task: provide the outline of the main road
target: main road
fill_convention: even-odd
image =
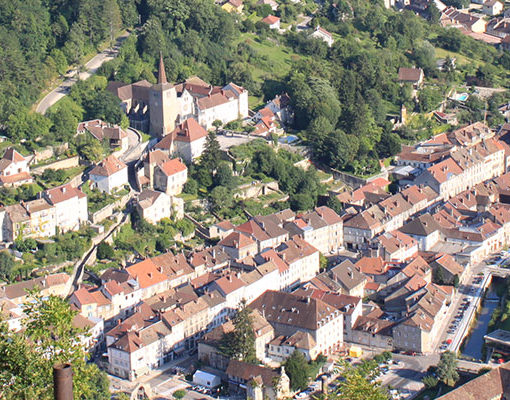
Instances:
[[[97,54],[85,64],[85,69],[78,75],[77,68],[70,70],[65,76],[65,80],[56,88],[49,93],[37,104],[36,111],[41,114],[45,114],[47,110],[59,100],[68,94],[72,85],[73,85],[79,80],[84,80],[96,73],[98,69],[102,64],[115,58],[118,54],[122,43],[130,34],[127,30],[123,34],[116,38],[116,42],[112,49],[107,49]]]

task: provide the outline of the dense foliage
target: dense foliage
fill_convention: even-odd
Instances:
[[[122,25],[131,26],[138,21],[135,0],[13,0],[0,2],[0,36],[2,43],[2,56],[0,62],[0,124],[5,127],[6,135],[15,139],[46,136],[51,126],[51,122],[38,114],[27,112],[49,80],[66,73],[68,66],[75,64],[80,65],[84,56],[94,52],[103,41],[111,39],[112,34],[116,34]]]
[[[87,363],[87,357],[80,342],[81,335],[86,333],[82,330],[74,327],[72,322],[77,312],[72,310],[66,300],[55,296],[50,296],[44,299],[36,295],[33,302],[28,302],[24,310],[26,317],[26,329],[20,332],[9,331],[6,323],[0,323],[0,397],[7,400],[34,399],[46,400],[53,399],[53,385],[52,368],[55,363],[71,363],[73,371],[73,390],[75,399],[106,400],[110,398],[107,375],[98,369],[97,365],[93,363]]]
[[[308,361],[302,352],[295,350],[289,358],[284,363],[285,370],[290,380],[291,390],[304,390],[308,385],[310,379],[315,379],[320,369],[324,364],[327,358],[320,353],[315,360]]]

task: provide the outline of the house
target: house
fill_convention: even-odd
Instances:
[[[165,193],[148,189],[144,189],[138,196],[136,202],[136,208],[140,216],[151,224],[155,224],[164,218],[170,218],[173,212],[172,199]]]
[[[222,5],[222,9],[230,13],[234,12],[241,13],[243,9],[244,5],[242,0],[229,0]]]
[[[287,93],[274,96],[276,97],[267,103],[265,108],[267,108],[272,111],[272,112],[281,123],[288,125],[292,123],[294,118],[294,113],[291,104],[291,99]]]
[[[375,243],[381,253],[381,255],[385,261],[398,261],[402,262],[414,256],[418,251],[418,244],[417,240],[402,232],[398,231],[394,231],[390,232],[386,232],[382,234],[375,239]]]
[[[437,398],[439,400],[485,400],[504,399],[510,397],[510,363],[507,362],[465,383],[443,395]]]
[[[443,124],[449,124],[455,127],[458,123],[457,117],[455,113],[445,113],[438,111],[434,111],[433,114],[437,121]]]
[[[126,271],[132,279],[136,281],[142,291],[141,298],[143,300],[162,292],[168,289],[169,285],[168,277],[164,274],[162,268],[158,266],[149,258],[125,268]]]
[[[224,371],[228,368],[229,358],[222,354],[219,348],[224,336],[234,331],[235,328],[233,322],[229,319],[224,323],[205,334],[198,344],[198,359],[202,362],[211,367]],[[255,355],[258,360],[263,361],[266,357],[266,348],[268,344],[274,337],[274,329],[261,314],[258,310],[253,310],[250,315],[254,334],[255,334]]]
[[[316,38],[323,41],[330,47],[333,45],[334,41],[332,34],[323,28],[319,26],[317,26],[315,30],[310,36],[314,38]]]
[[[368,277],[372,280],[377,283],[385,283],[389,278],[388,274],[389,268],[389,264],[384,261],[381,257],[363,257],[354,264],[355,268],[363,274]]]
[[[106,341],[108,357],[108,371],[112,374],[132,381],[171,360],[175,352],[175,345],[184,340],[184,321],[170,311],[162,314],[159,318],[148,305],[142,303],[133,315],[122,322],[106,334]]]
[[[82,224],[88,220],[88,213],[87,196],[79,189],[74,187],[69,183],[54,188],[43,191],[40,195],[43,198],[50,204],[55,207],[56,217],[56,225],[60,232],[66,232],[72,230],[78,230]]]
[[[272,400],[278,400],[290,397],[290,380],[282,366],[278,372],[269,368],[246,363],[241,361],[230,360],[226,373],[228,377],[229,390],[234,391],[246,391],[246,399],[261,400],[265,399]]]
[[[364,289],[367,282],[367,277],[356,268],[350,260],[345,260],[328,271],[323,272],[315,277],[309,282],[305,284],[305,287],[314,288],[331,292],[357,297],[364,297]]]
[[[172,132],[165,136],[156,144],[155,148],[166,152],[169,157],[175,156],[180,157],[188,162],[192,161],[200,156],[204,150],[207,135],[207,131],[193,118],[188,118],[176,127]]]
[[[313,361],[318,355],[315,339],[308,333],[298,331],[290,336],[278,336],[268,343],[268,357],[277,362],[282,363],[294,353],[294,351],[298,351],[302,353],[308,361]]]
[[[274,0],[258,0],[257,4],[259,5],[263,5],[266,4],[270,6],[273,11],[276,11],[278,8],[278,3]]]
[[[319,289],[307,288],[299,288],[294,294],[302,296],[315,298],[323,301],[339,310],[343,313],[344,318],[343,333],[345,341],[350,341],[352,338],[353,329],[357,321],[363,312],[362,298],[343,294],[333,293]]]
[[[28,159],[24,157],[13,148],[8,148],[0,160],[0,186],[18,186],[24,184],[29,184],[34,181],[29,172]]]
[[[71,296],[69,300],[70,304],[74,306],[83,317],[99,319],[104,320],[107,327],[111,327],[120,319],[125,318],[133,313],[137,305],[141,302],[142,292],[141,288],[135,280],[129,279],[130,280],[120,282],[113,280],[109,280],[99,286],[95,286],[82,284]]]
[[[276,247],[289,238],[289,233],[277,224],[269,217],[258,216],[251,219],[245,223],[235,227],[236,231],[244,233],[248,235],[257,242],[259,252],[260,252],[268,248]]]
[[[187,180],[187,172],[188,170],[185,164],[178,159],[174,159],[170,160],[156,166],[154,170],[154,188],[165,193],[170,196],[175,196],[181,193]]]
[[[439,330],[447,314],[448,309],[447,302],[447,294],[437,286],[430,284],[423,288],[415,295],[419,300],[409,307],[408,316],[400,323],[393,328],[393,343],[395,349],[420,353],[429,353],[433,351],[433,347],[439,334]]]
[[[258,247],[257,242],[248,235],[242,232],[232,232],[218,243],[219,247],[224,251],[231,257],[234,259],[242,259],[248,256],[255,255],[258,251]]]
[[[2,318],[2,321],[6,323],[10,331],[18,332],[23,329],[23,320],[26,316],[23,311],[23,307],[5,298],[0,298],[0,318]]]
[[[504,6],[500,1],[496,0],[488,0],[483,3],[482,12],[487,15],[491,16],[495,16],[500,14],[503,12]]]
[[[458,263],[452,255],[448,254],[439,254],[434,260],[430,262],[430,266],[434,269],[434,275],[436,278],[436,280],[440,280],[439,284],[446,285],[454,285],[456,276],[459,280],[462,278],[464,272],[464,268]]]
[[[441,234],[441,227],[429,213],[426,213],[414,219],[403,226],[399,230],[418,241],[418,246],[420,251],[428,251],[440,240]]]
[[[435,191],[445,200],[456,195],[466,189],[467,185],[463,179],[464,175],[464,170],[451,158],[447,158],[442,161],[426,169],[415,181],[416,184],[422,184],[430,186]]]
[[[274,249],[279,257],[287,266],[284,277],[280,283],[282,287],[288,290],[293,288],[304,282],[308,281],[315,277],[319,271],[320,266],[319,255],[319,251],[307,242],[299,237],[295,236],[284,242]]]
[[[344,244],[349,249],[361,249],[366,247],[375,236],[383,231],[387,218],[381,208],[377,205],[373,205],[360,213],[358,213],[351,217],[347,216],[345,217],[349,219],[344,220],[343,227]]]
[[[284,223],[283,226],[289,232],[291,236],[298,235],[313,246],[318,249],[321,253],[326,254],[337,251],[343,246],[343,221],[334,210],[325,206],[315,208],[312,212],[300,214],[292,221]]]
[[[462,28],[476,33],[485,33],[487,23],[484,19],[465,12],[460,11],[453,7],[449,7],[444,9],[441,15],[440,19],[440,23],[444,28],[449,26],[462,29]]]
[[[27,292],[31,290],[38,290],[41,296],[46,297],[51,295],[63,297],[67,296],[70,289],[69,284],[70,276],[65,273],[57,273],[12,284],[0,287],[0,298],[5,298],[17,305],[23,305],[30,297]]]
[[[270,29],[275,29],[279,30],[280,28],[280,18],[273,15],[270,15],[262,19],[262,22],[268,25]]]
[[[126,164],[119,160],[114,155],[110,155],[92,169],[89,174],[91,180],[98,190],[103,192],[110,193],[116,189],[128,184],[128,169]]]
[[[101,142],[106,141],[111,149],[120,149],[123,153],[129,148],[129,141],[128,134],[122,128],[117,125],[112,125],[101,120],[98,119],[94,120],[86,121],[78,123],[77,134],[90,133],[95,138]]]
[[[393,350],[393,329],[395,322],[374,317],[366,316],[360,316],[356,321],[352,331],[350,341],[354,343],[366,346],[383,350]]]
[[[408,83],[412,84],[414,88],[419,88],[423,84],[424,78],[424,74],[422,68],[412,68],[400,67],[398,71],[398,79],[400,83]]]
[[[31,201],[4,207],[4,217],[2,227],[2,237],[4,242],[13,242],[20,238],[25,239],[29,238],[50,237],[56,235],[56,208],[50,204],[46,199],[37,199]]]
[[[272,291],[268,290],[248,306],[253,309],[257,309],[273,327],[276,335],[290,336],[299,331],[310,334],[316,343],[317,352],[328,355],[340,349],[343,343],[343,315],[341,311],[322,300],[309,297],[296,295],[291,293]]]

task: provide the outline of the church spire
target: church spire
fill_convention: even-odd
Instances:
[[[158,82],[159,84],[163,84],[167,83],[167,81],[164,64],[162,54],[160,51],[159,71],[158,72]]]

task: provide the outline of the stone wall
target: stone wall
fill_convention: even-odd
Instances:
[[[31,169],[31,172],[38,175],[43,173],[45,170],[49,169],[53,169],[55,170],[71,168],[79,166],[79,156],[76,156],[61,160],[42,166]]]
[[[94,213],[89,213],[89,220],[94,224],[98,223],[109,217],[114,214],[115,210],[118,208],[122,209],[127,203],[131,197],[131,193],[128,193],[118,200],[113,203],[108,205]]]

